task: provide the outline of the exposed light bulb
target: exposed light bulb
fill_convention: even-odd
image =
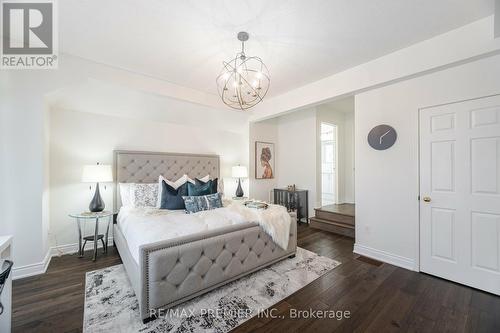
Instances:
[[[223,62],[223,67],[216,82],[220,96],[225,104],[232,108],[240,110],[246,110],[254,106],[263,100],[269,88],[270,80],[270,76],[267,67],[259,57],[255,56],[246,56],[245,53],[244,43],[248,40],[249,36],[245,31],[238,33],[238,39],[242,44],[241,52],[238,52],[234,58]]]

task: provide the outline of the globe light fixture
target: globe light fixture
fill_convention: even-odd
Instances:
[[[239,32],[237,38],[242,44],[241,52],[237,53],[235,58],[223,63],[223,68],[216,80],[219,94],[225,104],[233,109],[246,110],[261,102],[267,93],[270,83],[270,78],[268,69],[260,57],[254,56],[247,56],[245,53],[245,47],[244,43],[250,38],[248,32]]]

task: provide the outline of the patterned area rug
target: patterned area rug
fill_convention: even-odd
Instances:
[[[84,318],[83,328],[85,333],[96,332],[139,332],[143,333],[178,332],[227,332],[254,316],[295,292],[335,267],[341,263],[298,247],[296,258],[284,260],[184,303],[166,312],[162,318],[143,324],[139,314],[138,303],[123,266],[119,265],[87,273],[86,278]]]

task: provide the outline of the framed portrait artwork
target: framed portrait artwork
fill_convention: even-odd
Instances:
[[[255,179],[274,179],[275,154],[274,147],[274,143],[255,141]]]

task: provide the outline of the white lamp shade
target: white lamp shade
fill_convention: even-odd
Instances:
[[[82,182],[100,183],[103,182],[113,182],[112,174],[112,170],[111,165],[97,165],[88,165],[84,166],[82,176]]]
[[[243,166],[233,166],[232,169],[232,177],[235,178],[247,178],[248,176],[248,172],[247,167]]]

